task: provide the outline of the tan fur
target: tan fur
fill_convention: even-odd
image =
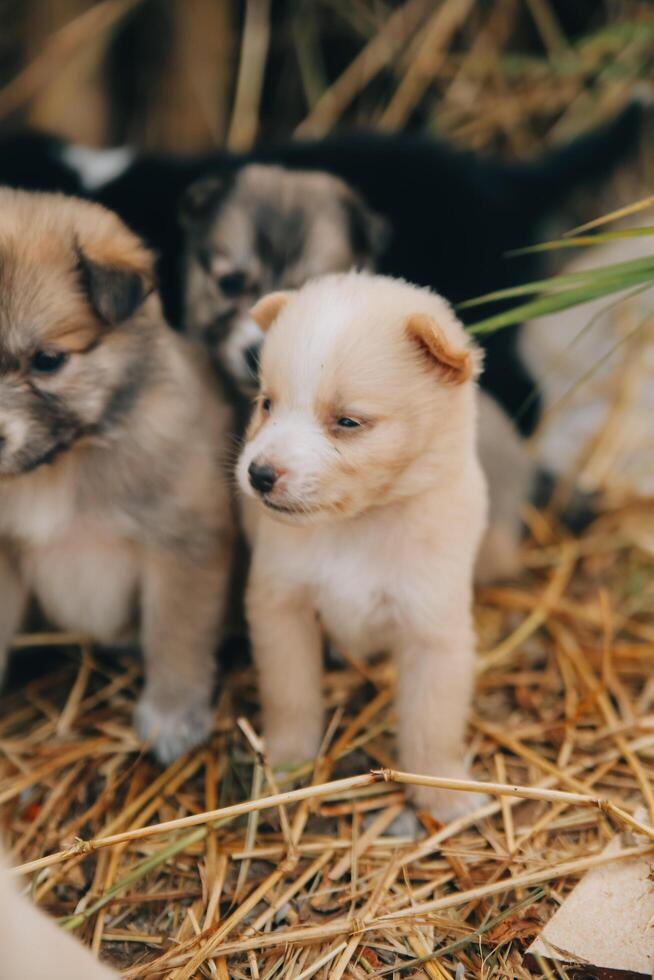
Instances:
[[[87,633],[100,642],[115,643],[139,629],[147,671],[145,690],[137,711],[138,728],[164,762],[202,740],[210,729],[214,656],[223,621],[234,531],[227,481],[222,459],[233,421],[198,355],[165,325],[152,284],[152,257],[115,216],[95,205],[58,196],[29,194],[1,189],[0,194],[0,610],[0,670],[29,598],[34,597],[54,626]],[[63,366],[52,374],[39,373],[33,364],[37,351],[68,354]]]
[[[247,604],[254,654],[260,674],[265,734],[270,755],[275,764],[314,756],[325,725],[321,686],[322,631],[350,657],[388,649],[398,658],[398,736],[401,768],[416,772],[464,776],[464,727],[474,674],[474,635],[471,612],[473,565],[485,522],[486,492],[476,453],[476,396],[474,380],[481,357],[445,302],[427,291],[395,280],[358,273],[315,280],[290,297],[266,337],[262,353],[261,396],[238,468],[241,489],[259,502]],[[476,797],[417,788],[413,800],[444,819],[477,804]],[[426,358],[405,327],[419,317],[436,326],[439,361]],[[251,467],[270,467],[278,476],[271,490],[257,493],[250,481]],[[471,365],[457,385],[444,378],[440,355],[453,365]],[[346,428],[324,418],[324,406],[331,404],[359,426]]]
[[[119,977],[117,973],[101,964],[75,939],[59,927],[34,905],[20,890],[20,882],[7,871],[4,856],[0,853],[0,980],[82,980],[108,980]]]
[[[282,291],[269,294],[265,296],[254,305],[250,311],[250,315],[264,333],[268,330],[288,301],[289,297],[288,293]]]
[[[409,336],[418,342],[438,364],[444,380],[448,383],[459,384],[464,382],[472,377],[474,368],[471,352],[467,350],[456,350],[452,346],[438,324],[432,318],[425,314],[416,314],[408,318],[405,328]]]

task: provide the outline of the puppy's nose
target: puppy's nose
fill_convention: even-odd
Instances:
[[[262,494],[268,493],[273,489],[279,474],[270,464],[259,464],[253,460],[248,469],[248,474],[251,485],[258,492]]]
[[[244,358],[248,369],[254,378],[258,377],[259,365],[259,360],[261,348],[261,344],[253,344],[244,350]]]

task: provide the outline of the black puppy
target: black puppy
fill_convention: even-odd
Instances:
[[[431,287],[456,304],[481,294],[536,278],[542,270],[538,256],[506,257],[506,251],[537,242],[543,221],[575,190],[608,177],[612,169],[637,151],[645,113],[640,104],[632,104],[609,123],[531,162],[506,164],[455,150],[438,141],[415,135],[349,134],[320,141],[261,148],[244,157],[219,151],[201,156],[137,155],[119,176],[92,190],[91,195],[115,211],[160,254],[159,274],[167,318],[178,326],[183,324],[183,230],[179,217],[179,204],[188,185],[210,173],[228,182],[236,171],[250,162],[278,163],[294,169],[326,171],[346,181],[372,209],[388,219],[392,232],[389,246],[378,261],[378,271]],[[516,351],[514,327],[486,338],[487,357],[483,383],[514,416],[533,392],[533,383]],[[42,143],[37,148],[44,167],[64,165],[64,178],[84,189],[68,146],[50,142],[46,154]],[[24,187],[15,165],[16,153],[10,141],[0,145],[0,181]],[[538,404],[532,399],[529,411],[518,418],[523,432],[531,432],[538,415]],[[486,313],[479,308],[461,313],[471,323]],[[44,174],[50,190],[54,172]],[[20,152],[28,155],[24,136]],[[15,161],[8,173],[6,159]]]
[[[388,219],[392,232],[389,245],[378,261],[378,271],[431,287],[455,304],[484,293],[537,278],[543,269],[538,256],[505,257],[509,250],[537,242],[544,220],[576,189],[608,177],[613,168],[638,150],[644,111],[635,103],[606,125],[529,163],[505,164],[455,150],[440,142],[416,135],[347,134],[320,141],[261,148],[246,158],[219,153],[187,160],[142,156],[123,174],[100,191],[100,200],[116,210],[161,253],[164,289],[169,313],[177,323],[182,319],[180,255],[183,247],[180,226],[173,204],[191,181],[209,172],[225,176],[251,161],[281,164],[291,168],[326,171],[343,179],[377,212]],[[499,400],[514,417],[533,393],[533,382],[516,351],[515,328],[507,328],[486,339],[487,355],[483,383]],[[538,404],[532,397],[529,410],[518,417],[523,432],[531,432],[538,417]],[[461,312],[468,323],[482,317],[484,308]]]

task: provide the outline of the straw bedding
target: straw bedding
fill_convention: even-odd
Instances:
[[[642,832],[624,843],[628,853],[654,848],[654,510],[641,500],[606,510],[580,539],[572,541],[546,515],[531,513],[526,574],[514,584],[479,591],[477,602],[480,649],[477,691],[470,728],[470,756],[475,777],[491,782],[489,803],[479,815],[442,828],[424,814],[418,841],[387,833],[402,810],[403,783],[393,781],[393,667],[386,658],[364,665],[332,662],[325,677],[331,720],[319,762],[273,776],[256,733],[259,723],[254,671],[244,659],[233,664],[222,681],[212,741],[161,772],[136,743],[130,721],[141,678],[137,659],[100,654],[78,637],[21,637],[18,646],[51,647],[37,658],[46,671],[10,689],[0,703],[0,799],[2,818],[16,864],[26,864],[33,899],[130,978],[427,977],[433,978],[554,976],[553,967],[524,964],[523,950],[587,867],[593,866],[609,837],[630,825]],[[643,823],[630,816],[643,802],[650,814]],[[282,805],[270,806],[264,798],[281,793]]]

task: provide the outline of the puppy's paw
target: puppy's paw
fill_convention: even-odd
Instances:
[[[321,729],[313,725],[298,727],[294,725],[280,728],[266,734],[265,743],[267,757],[273,768],[305,762],[315,758],[320,746],[322,734]]]
[[[410,806],[406,806],[386,829],[383,834],[387,836],[417,840],[424,835],[424,830],[414,809]],[[365,817],[362,822],[364,832],[377,817],[377,813],[373,812]]]
[[[447,824],[454,820],[474,812],[490,801],[486,795],[480,793],[439,790],[427,790],[423,793],[413,794],[412,801],[417,808],[428,810],[435,819],[442,823]]]
[[[483,585],[518,577],[524,568],[524,562],[520,545],[520,528],[511,528],[496,524],[489,527],[480,547],[475,568],[475,580],[477,584]]]
[[[213,713],[210,705],[197,703],[169,706],[160,704],[157,700],[146,693],[139,702],[135,716],[135,726],[141,739],[150,744],[151,750],[159,762],[167,766],[181,755],[205,741],[212,730]]]

